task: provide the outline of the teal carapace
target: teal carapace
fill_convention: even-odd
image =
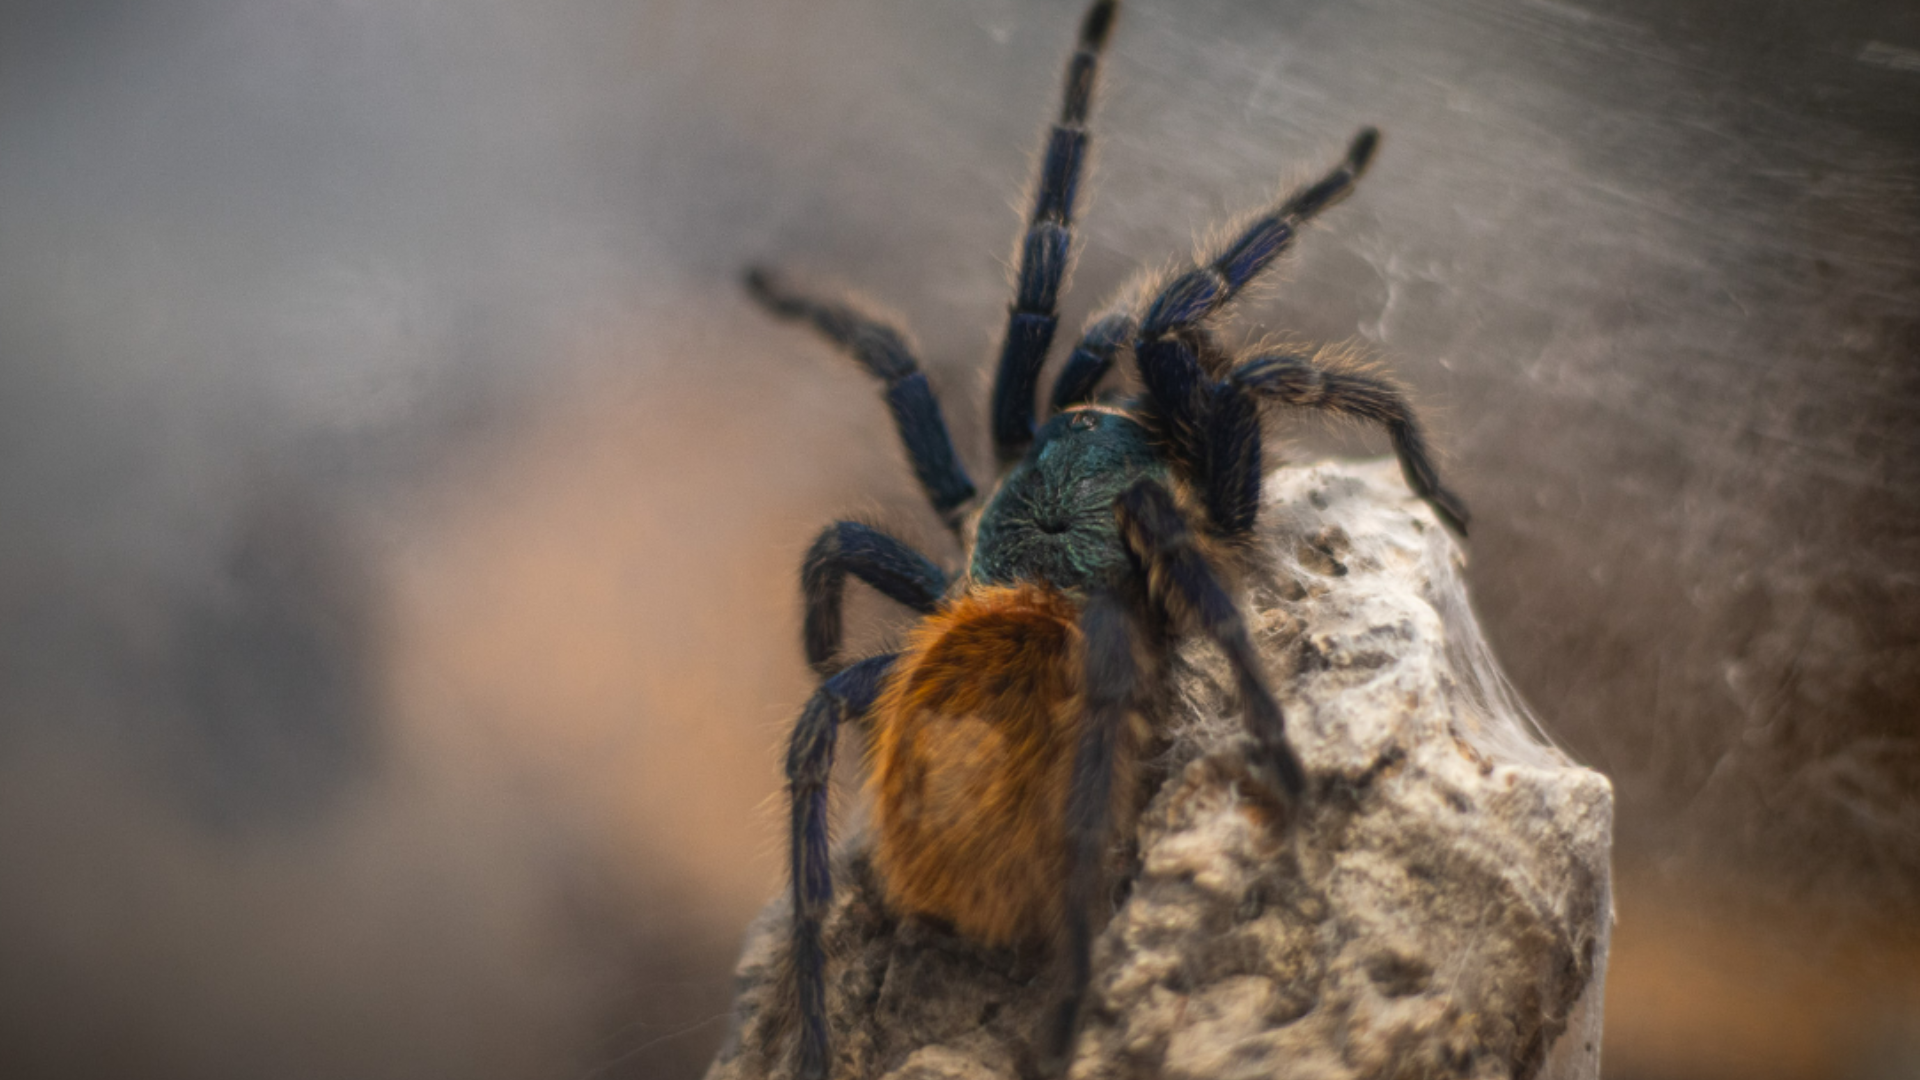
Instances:
[[[1061,589],[1076,590],[1129,573],[1130,563],[1115,517],[1115,499],[1140,478],[1169,482],[1166,460],[1143,424],[1119,411],[1090,405],[1060,413],[1043,425],[1026,455],[1007,476],[984,509],[978,525],[970,575],[976,582],[999,583],[1038,579]]]

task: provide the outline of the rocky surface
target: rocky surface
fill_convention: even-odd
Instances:
[[[1096,942],[1089,1008],[1070,1066],[1071,1078],[1392,1077],[1597,1077],[1600,1007],[1611,906],[1608,877],[1612,806],[1611,785],[1550,747],[1497,669],[1466,604],[1457,545],[1405,488],[1391,461],[1281,469],[1268,480],[1260,556],[1242,598],[1311,781],[1297,818],[1248,775],[1231,681],[1212,646],[1191,640],[1175,659],[1167,747],[1145,766],[1160,784],[1139,821],[1111,919]],[[1039,1073],[1038,1031],[1061,982],[1058,966],[1044,953],[982,949],[925,920],[893,918],[880,903],[861,836],[843,848],[826,938],[836,1078],[981,1080]],[[786,903],[768,907],[746,937],[732,1030],[707,1080],[788,1077],[792,1011],[784,987]]]

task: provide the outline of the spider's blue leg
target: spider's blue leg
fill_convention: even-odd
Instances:
[[[826,302],[782,290],[765,269],[753,268],[744,276],[748,293],[778,316],[807,321],[824,336],[845,351],[886,384],[885,397],[915,473],[934,508],[951,527],[957,527],[963,509],[977,491],[956,453],[947,426],[931,387],[902,335],[894,328],[870,318],[845,305]]]
[[[1288,405],[1318,409],[1376,423],[1386,427],[1410,490],[1428,502],[1446,525],[1464,537],[1471,516],[1463,500],[1443,485],[1415,416],[1403,393],[1388,382],[1362,374],[1327,369],[1302,356],[1281,354],[1256,357],[1234,368],[1222,390],[1223,395],[1245,398],[1231,388],[1272,397]],[[1258,477],[1251,482],[1257,502]],[[1257,415],[1251,422],[1257,438]],[[1214,499],[1209,483],[1209,504]]]
[[[800,1024],[797,1075],[808,1080],[824,1080],[828,1072],[829,1053],[824,984],[826,959],[821,940],[821,927],[832,898],[829,840],[828,795],[839,726],[844,719],[860,720],[871,707],[895,658],[888,655],[861,660],[826,680],[808,702],[792,733],[786,765],[791,801],[790,864],[792,916],[792,964],[796,985]]]
[[[892,536],[859,522],[841,521],[828,526],[818,536],[804,560],[801,577],[805,609],[804,640],[807,661],[823,677],[834,670],[842,636],[842,597],[847,573],[851,573],[887,597],[924,614],[934,612],[948,583],[946,575],[931,560]]]
[[[1100,897],[1106,853],[1110,843],[1114,772],[1138,674],[1130,612],[1115,594],[1102,589],[1091,596],[1079,618],[1085,644],[1084,679],[1086,711],[1071,775],[1066,827],[1068,865],[1066,907],[1069,984],[1053,1019],[1047,1050],[1064,1070],[1091,975],[1092,922],[1089,916]]]
[[[991,397],[992,435],[997,454],[1004,464],[1019,459],[1033,439],[1036,385],[1058,322],[1057,301],[1059,289],[1070,265],[1074,202],[1088,143],[1086,126],[1098,64],[1118,8],[1117,0],[1096,0],[1083,19],[1077,48],[1068,65],[1059,118],[1050,131],[1026,231],[1021,242],[1016,293],[1009,315]]]
[[[1257,401],[1237,382],[1230,379],[1213,387],[1203,443],[1204,459],[1202,495],[1212,527],[1220,536],[1243,537],[1250,533],[1257,519],[1264,471],[1261,420]]]
[[[1364,128],[1352,141],[1344,160],[1324,177],[1294,192],[1277,206],[1251,221],[1208,262],[1170,278],[1150,303],[1139,330],[1140,341],[1151,341],[1198,325],[1218,311],[1291,246],[1300,225],[1348,195],[1376,152],[1379,136],[1376,128]]]
[[[1146,413],[1161,432],[1170,457],[1197,481],[1205,480],[1207,464],[1206,433],[1214,381],[1210,370],[1225,368],[1225,355],[1202,327],[1190,327],[1150,340],[1143,337],[1134,344],[1137,364],[1146,392]]]
[[[1304,790],[1304,773],[1286,738],[1283,712],[1268,688],[1242,616],[1211,565],[1195,545],[1193,533],[1169,492],[1154,480],[1140,480],[1130,487],[1117,499],[1116,512],[1127,545],[1146,571],[1151,595],[1170,612],[1190,619],[1220,647],[1235,672],[1248,725],[1275,779],[1289,796],[1297,798]]]
[[[1102,315],[1091,322],[1055,380],[1051,396],[1051,411],[1057,412],[1092,399],[1097,386],[1113,366],[1120,351],[1135,334],[1137,326],[1130,313],[1119,311]]]
[[[1212,533],[1239,539],[1249,534],[1257,518],[1263,474],[1262,431],[1257,400],[1248,390],[1228,380],[1212,381],[1228,374],[1234,362],[1232,355],[1217,343],[1205,327],[1192,327],[1183,332],[1177,345],[1197,347],[1197,365],[1205,377],[1196,376],[1193,386],[1183,388],[1185,407],[1173,430],[1185,440],[1176,442],[1176,450],[1201,493]],[[1194,365],[1184,363],[1170,370],[1191,371]],[[1163,377],[1170,367],[1159,366],[1155,369]],[[1158,346],[1171,350],[1173,345]]]
[[[1373,157],[1378,141],[1378,131],[1367,127],[1354,138],[1343,161],[1323,178],[1298,190],[1275,207],[1253,220],[1206,263],[1175,275],[1159,289],[1142,316],[1135,340],[1136,361],[1147,391],[1147,402],[1173,439],[1176,450],[1198,459],[1205,454],[1201,437],[1212,390],[1212,379],[1202,362],[1208,347],[1202,335],[1203,325],[1290,246],[1300,225],[1348,194]]]

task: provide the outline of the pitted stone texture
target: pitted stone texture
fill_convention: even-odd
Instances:
[[[1249,772],[1233,684],[1216,649],[1189,641],[1174,660],[1167,749],[1148,768],[1163,780],[1118,859],[1114,914],[1095,944],[1095,976],[1069,1075],[1077,1080],[1129,1078],[1597,1077],[1600,1005],[1611,906],[1608,879],[1612,792],[1604,777],[1573,765],[1544,742],[1490,657],[1464,598],[1457,547],[1387,462],[1282,469],[1268,480],[1261,540],[1242,600],[1311,782],[1308,796],[1294,812]],[[859,837],[842,854],[826,939],[835,1078],[977,1080],[1040,1074],[1039,1034],[1061,983],[1053,956],[981,948],[927,922],[887,914]],[[792,1008],[785,991],[787,908],[776,901],[749,930],[732,1030],[708,1080],[790,1077]]]

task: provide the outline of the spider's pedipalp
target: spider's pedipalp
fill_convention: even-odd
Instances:
[[[1445,524],[1464,537],[1471,517],[1464,501],[1443,485],[1416,417],[1404,394],[1389,382],[1364,374],[1327,368],[1297,353],[1255,357],[1237,366],[1230,374],[1228,383],[1275,398],[1285,404],[1316,409],[1378,423],[1386,428],[1410,489],[1429,504]]]
[[[791,806],[790,837],[790,877],[792,912],[792,961],[796,979],[800,1020],[798,1074],[807,1080],[825,1080],[828,1064],[828,1035],[825,1025],[824,984],[825,957],[821,941],[821,924],[832,898],[828,798],[839,727],[844,720],[863,718],[870,709],[896,657],[888,655],[861,660],[823,682],[808,702],[791,735],[786,765]]]
[[[1074,203],[1088,147],[1087,122],[1099,61],[1118,9],[1117,0],[1097,0],[1083,19],[1078,44],[1067,68],[1060,113],[1049,134],[1020,251],[1016,287],[996,371],[991,400],[992,434],[996,452],[1004,465],[1018,459],[1033,440],[1037,382],[1058,323],[1058,291],[1071,265]]]
[[[839,521],[821,531],[806,555],[801,575],[804,610],[803,638],[808,664],[822,677],[836,671],[836,660],[842,637],[842,597],[848,572],[891,599],[925,615],[935,610],[947,585],[947,576],[934,562],[901,541],[873,527],[854,521]]]
[[[767,269],[753,266],[743,275],[749,294],[775,314],[785,318],[805,321],[885,383],[885,398],[915,475],[933,506],[950,528],[957,528],[964,509],[976,494],[976,487],[959,459],[937,399],[903,335],[896,329],[843,304],[823,301],[781,289]]]

